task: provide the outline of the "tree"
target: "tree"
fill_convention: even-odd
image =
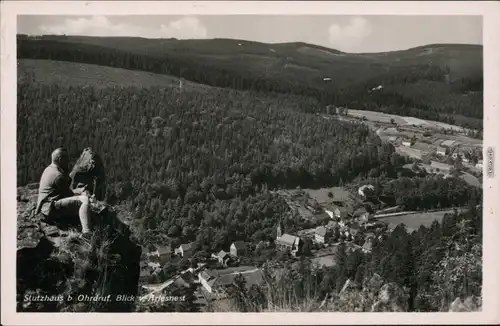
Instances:
[[[180,270],[185,270],[189,268],[191,264],[189,259],[185,258],[183,258],[179,261],[178,265]]]
[[[301,250],[301,256],[305,256],[307,257],[312,255],[312,254],[311,250],[313,245],[311,239],[304,239]]]
[[[181,235],[181,230],[179,226],[175,225],[174,225],[170,227],[168,231],[168,236],[173,237],[177,237]]]

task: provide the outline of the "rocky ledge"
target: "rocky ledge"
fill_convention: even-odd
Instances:
[[[137,294],[140,266],[141,248],[132,236],[128,226],[120,221],[117,213],[112,207],[104,205],[92,205],[94,218],[92,223],[94,231],[90,240],[81,238],[78,223],[67,220],[65,224],[44,221],[42,214],[34,215],[36,203],[38,184],[32,184],[18,189],[17,198],[17,311],[22,312],[125,312],[133,310],[135,302],[122,299],[133,297]]]

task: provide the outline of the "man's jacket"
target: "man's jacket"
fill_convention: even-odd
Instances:
[[[39,186],[38,199],[37,205],[35,213],[37,214],[41,212],[45,215],[49,215],[53,202],[63,198],[70,197],[74,195],[70,188],[71,180],[68,173],[65,172],[56,165],[51,163],[44,171],[41,178]]]

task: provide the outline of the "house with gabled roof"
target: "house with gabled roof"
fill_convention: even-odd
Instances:
[[[222,250],[213,258],[216,258],[221,265],[226,266],[227,266],[227,264],[230,259],[231,258],[229,254],[223,250]]]
[[[171,258],[172,251],[170,247],[171,246],[157,246],[155,250],[151,252],[148,253],[148,256],[154,261],[164,263],[170,258]]]
[[[315,242],[322,244],[327,243],[329,240],[331,236],[331,230],[323,226],[321,226],[317,228],[315,232],[314,237]]]
[[[149,270],[145,269],[144,269],[140,271],[139,281],[143,283],[145,283],[149,281],[151,277],[151,272]]]
[[[212,293],[212,288],[216,280],[217,276],[216,274],[208,270],[204,271],[203,271],[198,274],[199,281],[204,288],[210,293]]]
[[[446,154],[446,149],[444,147],[438,146],[436,150],[436,154],[441,156],[445,156]]]
[[[194,274],[190,271],[185,271],[187,272],[182,273],[178,276],[174,282],[175,284],[186,287],[190,287],[195,281],[196,278]]]
[[[347,206],[339,206],[341,207],[336,207],[334,210],[335,217],[341,219],[345,219],[349,217],[352,213],[353,211],[351,207]]]
[[[402,141],[402,145],[407,147],[411,147],[411,141],[407,139],[406,139]]]
[[[235,257],[241,256],[247,254],[248,244],[243,241],[236,241],[232,243],[230,247],[230,254]]]
[[[297,254],[302,243],[300,237],[293,235],[285,233],[285,234],[282,233],[282,229],[281,222],[278,222],[278,226],[277,227],[275,245],[281,250],[286,250],[290,251],[292,255],[296,255]]]
[[[300,240],[301,239],[296,236],[295,236],[288,234],[284,234],[277,239],[276,238],[276,243],[279,247],[283,249],[287,249],[291,250],[296,249],[297,244]]]
[[[373,185],[367,184],[368,185],[364,185],[358,188],[358,194],[362,197],[366,197],[367,195],[367,190],[372,192],[376,189],[375,188]]]
[[[193,243],[189,243],[185,244],[181,244],[176,250],[175,248],[175,254],[176,254],[182,257],[186,257],[187,258],[191,256],[193,252]]]

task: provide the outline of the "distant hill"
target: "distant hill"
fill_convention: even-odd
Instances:
[[[428,45],[400,51],[354,54],[300,42],[272,44],[230,39],[190,40],[162,39],[150,39],[130,37],[45,36],[35,38],[19,34],[18,39],[18,58],[49,59],[87,63],[179,76],[191,81],[215,86],[307,95],[321,99],[324,104],[346,105],[350,108],[381,111],[454,123],[454,115],[476,118],[465,122],[480,127],[483,112],[482,103],[483,76],[482,61],[483,48],[479,45],[445,44]]]
[[[92,64],[70,62],[49,60],[31,59],[20,59],[18,62],[18,79],[30,78],[37,82],[44,84],[53,84],[71,86],[91,86],[100,88],[115,87],[127,87],[131,86],[144,87],[160,87],[179,88],[180,84],[180,79],[173,76],[140,71],[109,67]],[[195,83],[187,81],[182,81],[182,86],[183,90],[189,90],[195,88],[199,90],[210,88],[210,86]]]

